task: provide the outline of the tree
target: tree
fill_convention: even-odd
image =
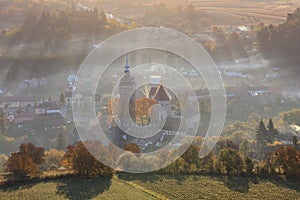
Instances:
[[[264,146],[265,144],[266,146],[266,140],[268,132],[262,119],[261,119],[259,124],[257,128],[256,129],[256,139],[260,144]]]
[[[64,136],[62,132],[60,132],[56,141],[56,149],[60,150],[64,150],[66,146],[66,141]]]
[[[181,157],[182,158],[186,161],[185,162],[191,166],[192,164],[196,166],[198,168],[200,167],[200,163],[201,161],[199,157],[200,148],[194,145],[191,145],[185,152]]]
[[[138,124],[144,125],[148,125],[150,122],[150,110],[153,105],[157,103],[157,100],[148,98],[143,98],[135,101],[135,117],[137,121]]]
[[[38,173],[38,169],[36,164],[33,161],[31,157],[27,154],[26,154],[19,152],[15,152],[17,153],[12,153],[8,160],[7,165],[7,170],[22,178],[24,178],[28,176],[29,175],[35,175]]]
[[[231,149],[239,150],[239,145],[234,142],[230,139],[227,138],[223,139],[225,138],[220,138],[216,144],[214,148],[215,150],[216,156],[220,151],[220,150],[228,148],[233,148]]]
[[[247,156],[247,158],[246,156],[244,163],[245,161],[245,166],[247,174],[252,174],[253,173],[254,165],[253,161]]]
[[[104,27],[108,22],[105,12],[101,11],[100,16],[101,23]]]
[[[267,129],[268,127],[268,134],[266,138],[266,141],[270,144],[272,144],[274,141],[274,137],[278,134],[278,130],[274,128],[274,124],[273,123],[272,118],[270,118],[268,124]]]
[[[26,143],[28,144],[21,144],[19,148],[20,149],[20,153],[26,154],[32,159],[35,164],[40,165],[44,160],[44,155],[45,149],[41,147],[37,147],[37,146],[31,143]]]
[[[281,147],[274,152],[273,159],[274,164],[278,166],[280,172],[284,173],[285,174],[290,177],[296,176],[300,176],[300,151],[296,149],[292,146],[284,146],[282,147]]]
[[[3,132],[7,130],[7,125],[6,125],[4,112],[1,110],[0,111],[0,133],[5,133]]]
[[[213,152],[211,152],[213,151],[209,152],[209,154],[202,159],[201,163],[201,167],[202,167],[209,172],[213,172],[214,171],[215,157]]]
[[[295,148],[298,149],[298,140],[296,135],[293,135],[292,141]]]
[[[12,153],[8,160],[7,165],[7,170],[23,178],[27,177],[29,175],[35,175],[39,172],[38,167],[44,160],[44,148],[35,146],[31,143],[27,143],[29,144],[21,144],[20,149],[19,147],[19,152]]]
[[[118,168],[118,169],[122,170],[126,169],[129,170],[127,169],[131,170],[130,169],[134,170],[133,166],[136,166],[138,162],[138,159],[136,155],[130,151],[125,151],[127,152],[122,153],[119,157],[116,163]]]
[[[5,154],[0,154],[0,172],[1,174],[4,170],[4,166],[7,162],[8,158]]]
[[[128,144],[126,144],[124,145],[124,149],[125,151],[129,151],[133,153],[140,153],[141,152],[141,148],[136,144],[132,143]]]
[[[65,96],[62,90],[60,97],[59,102],[62,106],[63,105],[65,104]]]
[[[87,177],[91,177],[101,175],[110,175],[113,171],[113,170],[102,163],[96,158],[98,158],[105,159],[108,164],[109,161],[111,165],[112,164],[112,160],[109,153],[107,148],[103,146],[100,143],[89,141],[85,142],[80,142],[74,145],[68,146],[67,149],[68,149],[65,155],[65,159],[64,164],[73,169],[76,174],[82,176]],[[93,155],[90,154],[86,147],[93,152]],[[93,156],[94,154],[96,157]]]
[[[59,151],[55,149],[50,149],[50,150],[45,152],[45,160],[42,165],[42,169],[43,168],[47,170],[57,170],[61,165],[61,161],[62,163],[65,154],[64,151]]]
[[[242,171],[244,164],[242,159],[237,150],[230,148],[225,148],[227,149],[222,149],[219,153],[217,160],[218,165],[220,172],[226,173],[227,175],[232,174],[240,174]]]

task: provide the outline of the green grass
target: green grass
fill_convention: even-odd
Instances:
[[[137,176],[123,175],[119,178],[132,182],[133,182],[139,186],[158,193],[171,199],[180,199],[184,200],[191,199],[259,199],[267,200],[268,199],[272,200],[275,199],[279,200],[284,199],[288,200],[295,199],[293,200],[300,199],[300,181],[292,181],[290,180],[286,181],[277,179],[269,180],[261,180],[256,178],[236,177],[227,178],[222,176],[199,176],[195,175],[187,176],[182,175],[176,176],[167,176],[149,175]]]
[[[94,179],[67,178],[69,179],[62,179],[54,181],[43,181],[45,182],[27,184],[9,187],[0,189],[0,200],[14,199],[27,200],[32,200],[53,199],[57,200],[66,199],[79,199],[77,200],[86,199],[135,199],[146,200],[159,199],[152,194],[148,193],[143,190],[139,189],[134,186],[116,178],[108,179],[98,178]]]
[[[210,176],[192,175],[188,176],[180,175],[175,176],[165,175],[157,175],[149,174],[139,175],[119,174],[117,179],[116,176],[111,179],[98,178],[96,179],[90,179],[70,178],[32,183],[18,185],[10,187],[0,188],[0,200],[13,199],[29,200],[34,199],[53,199],[57,200],[64,199],[111,199],[116,200],[129,199],[127,200],[136,199],[140,200],[147,199],[240,199],[262,199],[266,200],[270,199],[282,200],[280,199],[295,200],[300,199],[300,181],[285,180],[277,179],[265,179],[238,177],[227,178],[224,176]]]

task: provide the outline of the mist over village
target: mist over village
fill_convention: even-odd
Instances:
[[[300,84],[299,80],[300,24],[300,1],[259,0],[254,2],[245,0],[206,1],[200,0],[32,0],[0,0],[0,199],[204,199],[300,199]],[[151,48],[136,48],[131,50],[127,43],[134,40],[143,44],[153,40],[153,46],[159,43],[168,50]],[[214,67],[203,67],[201,72],[190,58],[194,58],[201,63],[212,62]],[[139,35],[121,39],[117,38],[130,33]],[[187,47],[198,46],[199,52]],[[225,113],[215,113],[223,108]],[[180,41],[192,41],[186,45]],[[111,57],[107,65],[102,64]],[[121,49],[123,53],[115,56]]]

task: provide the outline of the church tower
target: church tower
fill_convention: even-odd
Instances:
[[[128,63],[128,55],[126,55],[126,60],[124,68],[125,68],[124,73],[120,81],[119,88],[120,99],[119,100],[119,115],[121,123],[123,124],[130,121],[130,116],[131,117],[134,122],[135,120],[135,97],[134,92],[136,89],[136,84],[134,79],[135,78],[131,76],[130,71],[130,67]],[[130,115],[129,117],[128,115],[128,109]]]

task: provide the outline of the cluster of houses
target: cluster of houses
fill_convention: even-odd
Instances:
[[[67,109],[65,105],[61,105],[61,104],[55,101],[49,100],[45,101],[42,97],[39,101],[35,99],[37,98],[32,97],[10,96],[3,96],[5,97],[0,97],[0,108],[6,115],[7,121],[17,123],[21,123],[26,121],[30,121],[34,119],[39,115],[42,114],[46,115],[56,113],[60,115],[64,118],[66,117]]]
[[[19,89],[22,90],[28,89],[32,89],[40,87],[46,86],[50,83],[49,82],[44,76],[40,78],[33,77],[32,79],[26,79],[20,82],[18,86]]]
[[[283,94],[284,90],[282,87],[272,87],[260,86],[256,87],[241,86],[237,87],[226,87],[225,89],[226,95],[228,98],[231,97],[243,97],[248,96],[252,97],[261,96],[267,96],[273,94]],[[198,99],[206,100],[211,98],[210,93],[208,89],[198,89],[200,90],[195,90],[195,97],[191,97],[189,98],[196,99],[200,100]]]

